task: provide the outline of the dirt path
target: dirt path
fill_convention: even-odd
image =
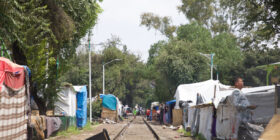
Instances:
[[[109,135],[111,140],[113,140],[116,136],[126,125],[132,118],[129,118],[122,122],[115,124],[101,124],[97,126],[93,126],[93,129],[89,131],[85,131],[75,135],[75,134],[66,137],[64,136],[54,137],[48,139],[50,140],[83,140],[93,136],[103,131],[103,129],[107,129]],[[154,140],[156,139],[151,132],[144,122],[142,117],[138,116],[136,118],[124,132],[122,136],[120,136],[118,140]],[[163,127],[157,123],[153,122],[154,123],[148,122],[160,138],[162,140],[193,140],[193,139],[189,137],[185,137],[181,136],[182,134],[169,128],[165,128],[165,130]]]
[[[83,140],[93,136],[103,131],[103,129],[105,129],[107,130],[111,140],[112,139],[121,131],[121,130],[127,123],[130,120],[128,120],[115,124],[101,124],[97,126],[93,126],[93,129],[89,131],[85,131],[81,133],[76,135],[64,136],[53,137],[48,140]]]
[[[148,122],[153,129],[158,135],[160,138],[160,140],[193,140],[193,138],[189,137],[185,137],[181,135],[184,135],[180,133],[175,130],[173,130],[167,127],[166,128],[162,128],[164,127],[158,123],[160,122],[149,122],[148,120]]]

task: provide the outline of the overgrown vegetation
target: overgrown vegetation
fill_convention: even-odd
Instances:
[[[102,100],[100,99],[98,99],[92,103],[92,117],[97,118],[97,117],[101,117],[102,109]],[[88,113],[90,111],[90,107],[88,103],[87,109]],[[89,116],[89,113],[88,114]]]
[[[278,62],[280,59],[280,49],[278,45],[279,39],[279,21],[279,7],[279,2],[275,0],[269,1],[265,0],[255,1],[236,0],[232,1],[226,0],[181,0],[181,4],[178,6],[178,10],[186,16],[188,24],[176,26],[172,25],[171,17],[160,17],[152,13],[143,13],[141,16],[141,26],[147,27],[148,30],[153,29],[165,35],[167,39],[159,41],[151,46],[149,52],[149,56],[147,64],[151,79],[153,79],[153,86],[155,87],[153,99],[162,102],[172,99],[176,89],[179,84],[193,83],[210,79],[210,60],[200,54],[209,54],[214,53],[214,79],[220,78],[221,83],[231,85],[234,78],[238,76],[243,77],[246,86],[262,86],[266,85],[266,71],[262,69],[258,69],[257,66]]]
[[[65,131],[59,131],[56,136],[59,136],[57,137],[61,136],[68,137],[72,135],[77,135],[83,132],[92,130],[97,126],[100,124],[97,122],[95,122],[92,126],[91,124],[88,120],[86,124],[83,128],[84,129],[79,129],[75,126],[71,126]]]

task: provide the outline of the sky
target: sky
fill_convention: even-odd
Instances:
[[[93,44],[98,44],[104,42],[112,37],[112,35],[117,36],[121,39],[122,43],[123,44],[127,45],[128,50],[141,57],[141,59],[145,62],[147,61],[149,54],[148,52],[151,45],[155,43],[159,40],[163,40],[167,38],[154,30],[147,30],[147,28],[143,26],[140,26],[140,14],[147,12],[151,12],[157,15],[162,16],[169,16],[172,20],[174,25],[178,25],[187,23],[185,16],[181,13],[178,12],[177,7],[181,3],[180,0],[104,0],[100,4],[103,11],[99,16],[97,24],[92,30],[93,36],[92,34],[91,40]],[[94,46],[94,50],[97,51],[101,50],[101,46]]]

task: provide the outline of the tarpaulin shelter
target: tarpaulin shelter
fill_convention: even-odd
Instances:
[[[77,104],[76,92],[71,84],[69,84],[65,83],[61,88],[61,90],[57,93],[58,97],[58,99],[55,103],[54,113],[55,115],[70,116],[76,116]]]
[[[107,95],[103,95],[102,102],[102,106],[108,109],[112,110],[116,110],[117,108],[117,100],[115,96],[111,94],[105,94]]]
[[[14,63],[8,59],[0,57],[0,139],[27,139],[27,126],[29,118],[27,113],[30,112],[29,85],[29,78],[28,71],[22,66],[18,65]]]
[[[76,113],[77,123],[77,127],[84,127],[86,125],[87,119],[87,90],[86,86],[73,86],[73,87],[77,93],[76,95],[77,101],[77,109]]]
[[[117,107],[118,105],[118,101],[116,97],[114,95],[110,94],[104,94],[102,98],[102,109],[101,118],[105,119],[109,119],[117,122],[118,120],[118,115],[117,111],[118,111]]]
[[[169,101],[166,102],[167,109],[168,107],[167,112],[165,116],[167,116],[165,118],[167,123],[172,123],[172,109],[174,108],[176,101],[177,100],[171,100]]]
[[[156,114],[157,116],[156,112],[159,108],[159,102],[152,102],[151,105],[150,118],[151,121],[152,119],[155,120],[156,118]]]

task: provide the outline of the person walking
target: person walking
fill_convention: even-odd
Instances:
[[[161,126],[163,123],[163,119],[164,109],[164,105],[162,103],[160,106],[160,122]]]

